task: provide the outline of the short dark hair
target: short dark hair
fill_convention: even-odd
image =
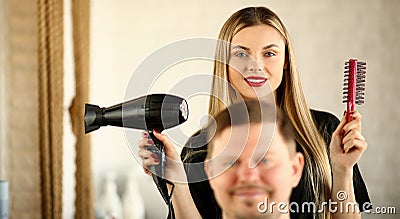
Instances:
[[[294,127],[285,113],[274,105],[266,102],[254,100],[249,100],[247,101],[241,102],[233,104],[224,110],[217,114],[214,118],[214,122],[211,122],[206,129],[208,138],[210,141],[208,145],[207,154],[207,158],[210,158],[213,147],[213,139],[225,129],[234,126],[242,125],[247,124],[256,124],[260,123],[265,122],[275,123],[277,128],[282,136],[284,141],[294,146],[291,148],[287,148],[291,151],[295,151],[295,142]]]

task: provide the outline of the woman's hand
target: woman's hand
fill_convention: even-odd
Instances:
[[[364,137],[361,132],[361,115],[358,111],[354,111],[351,115],[353,120],[347,123],[346,122],[346,117],[344,116],[341,121],[334,133],[333,133],[330,145],[330,153],[332,168],[333,172],[337,171],[341,172],[346,171],[351,171],[353,167],[359,160],[367,147],[367,143]]]
[[[172,195],[172,201],[174,208],[175,218],[201,218],[200,214],[197,209],[192,198],[187,181],[186,174],[183,165],[177,152],[174,146],[170,141],[167,136],[156,132],[154,132],[155,137],[163,143],[164,147],[165,154],[167,158],[166,171],[166,177],[169,181],[173,182],[175,186],[174,191]],[[153,146],[154,142],[148,138],[150,134],[146,132],[142,132],[142,140],[138,143],[139,149],[139,155],[142,160],[142,165],[144,170],[146,174],[150,175],[152,174],[149,168],[152,165],[158,165],[160,161],[157,159],[157,155],[146,149],[148,148],[146,147]],[[170,184],[166,184],[170,194],[172,188]],[[181,183],[174,183],[176,182],[183,182]]]
[[[177,152],[174,146],[170,141],[166,135],[157,132],[153,132],[155,137],[163,143],[164,147],[165,154],[167,158],[166,171],[166,178],[172,182],[177,181],[181,182],[186,181],[186,175],[183,168],[183,165]],[[152,172],[148,169],[152,165],[158,165],[160,161],[158,158],[157,154],[156,154],[148,150],[147,151],[147,147],[154,146],[153,140],[149,138],[149,133],[145,131],[142,134],[142,140],[138,143],[139,149],[138,155],[142,160],[142,165],[145,173],[152,176]]]
[[[330,154],[333,180],[331,197],[332,201],[343,204],[343,206],[350,206],[348,205],[356,202],[353,183],[353,167],[359,160],[367,147],[367,144],[364,137],[361,133],[361,115],[355,110],[350,116],[354,119],[347,123],[345,115],[342,119],[334,133],[333,133],[330,145]],[[358,206],[354,206],[353,213],[344,211],[338,211],[332,214],[332,219],[350,219],[348,218],[360,219],[361,215]],[[346,198],[344,199],[340,198],[340,194],[345,194]]]

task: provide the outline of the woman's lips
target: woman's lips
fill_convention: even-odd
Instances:
[[[266,77],[258,76],[247,76],[249,77],[245,77],[244,79],[247,83],[249,86],[254,87],[258,87],[262,86],[266,83],[267,79]]]

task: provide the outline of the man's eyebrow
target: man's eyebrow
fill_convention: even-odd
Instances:
[[[235,161],[238,160],[239,156],[240,155],[228,155],[221,154],[211,157],[210,161],[214,161],[212,162],[218,161],[223,162],[235,160]]]
[[[232,47],[232,51],[234,49],[242,49],[248,51],[250,50],[250,48],[243,46],[239,45],[235,45]],[[279,48],[280,47],[276,44],[270,44],[268,45],[263,47],[262,49],[264,50],[269,49],[273,47],[275,47]]]
[[[220,154],[219,153],[218,158],[223,159],[236,159],[240,156],[238,155],[224,154]]]
[[[276,156],[277,152],[274,150],[270,150],[269,148],[266,152],[262,151],[255,151],[253,152],[253,156],[255,156],[259,157],[263,156],[263,158],[266,157],[272,156]]]

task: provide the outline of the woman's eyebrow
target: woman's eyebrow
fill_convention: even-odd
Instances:
[[[242,49],[248,51],[251,49],[249,48],[244,46],[238,45],[234,45],[232,48],[232,50],[237,49]],[[275,47],[279,48],[280,47],[276,44],[270,44],[268,45],[263,47],[262,49],[264,50],[269,49],[273,47]]]
[[[235,44],[232,48],[232,50],[235,49],[242,49],[247,51],[251,50],[250,49],[244,46],[236,45]]]
[[[279,46],[275,44],[270,44],[268,45],[264,47],[263,46],[263,50],[268,49],[274,47],[280,48],[279,47]]]

